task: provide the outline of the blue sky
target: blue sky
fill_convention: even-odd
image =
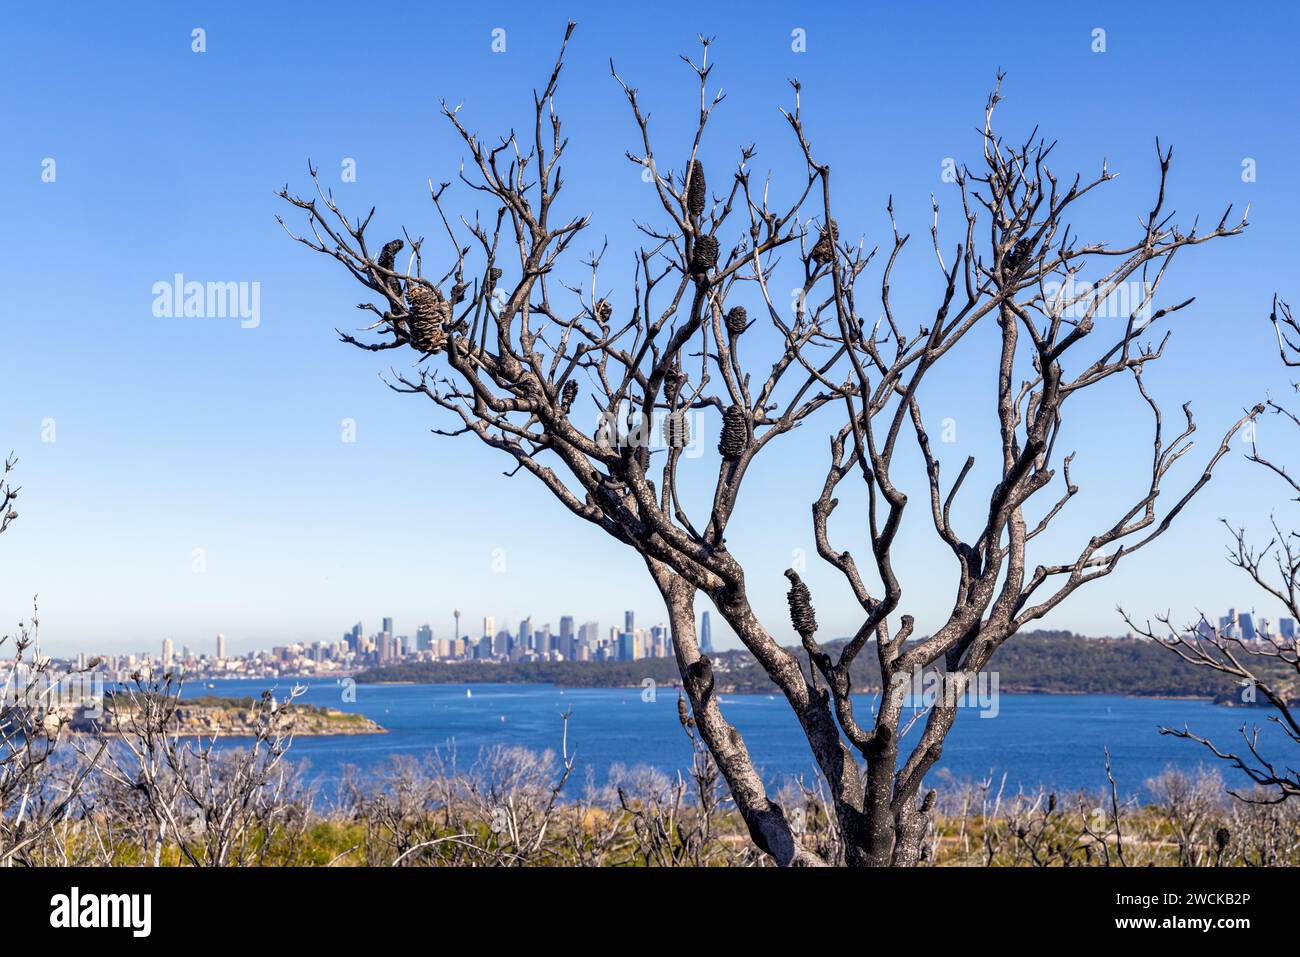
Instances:
[[[45,641],[52,652],[156,650],[162,637],[206,649],[220,630],[236,652],[292,640],[335,638],[359,618],[370,631],[388,614],[403,633],[428,620],[445,637],[456,605],[468,621],[620,620],[626,607],[650,624],[664,617],[636,556],[567,516],[536,483],[502,476],[506,464],[490,450],[430,435],[438,410],[380,384],[393,354],[366,355],[338,344],[332,330],[357,324],[358,287],[338,268],[289,241],[274,220],[281,185],[304,190],[310,157],[351,212],[378,205],[378,231],[435,234],[426,181],[452,179],[463,154],[437,113],[439,98],[462,103],[466,123],[488,135],[525,122],[569,15],[579,21],[558,100],[570,139],[567,212],[596,214],[582,253],[609,238],[614,259],[627,260],[649,196],[622,152],[638,143],[607,61],[642,92],[668,157],[688,149],[694,79],[677,55],[696,53],[695,34],[715,35],[713,81],[729,91],[707,133],[705,162],[725,169],[741,144],[757,143],[755,167],[789,179],[799,160],[777,107],[789,105],[788,77],[801,80],[808,131],[834,170],[842,230],[885,241],[887,195],[914,239],[894,280],[901,307],[923,315],[938,295],[927,239],[930,193],[952,206],[939,174],[945,157],[974,162],[985,96],[998,67],[1008,71],[999,126],[1013,140],[1036,124],[1058,141],[1056,171],[1094,173],[1104,156],[1121,175],[1086,207],[1078,223],[1093,237],[1122,241],[1151,206],[1155,135],[1176,147],[1170,201],[1184,224],[1251,203],[1248,234],[1191,251],[1170,273],[1165,303],[1196,295],[1150,385],[1171,415],[1190,398],[1202,428],[1184,480],[1244,405],[1287,389],[1265,320],[1273,290],[1296,298],[1296,89],[1289,68],[1298,18],[1289,8],[1224,9],[1098,4],[981,12],[968,5],[736,5],[666,4],[424,5],[86,4],[8,5],[0,16],[0,178],[4,198],[0,445],[19,456],[20,518],[0,542],[0,620],[17,621],[39,592]],[[1259,529],[1278,493],[1236,450],[1181,525],[1112,580],[1079,594],[1047,623],[1092,634],[1120,632],[1115,606],[1188,615],[1258,602],[1244,580],[1224,563],[1220,515]],[[806,507],[819,483],[829,419],[811,424],[751,480],[728,543],[745,560],[757,607],[784,628],[784,570],[796,548],[812,549]],[[1123,383],[1080,405],[1069,434],[1083,494],[1036,560],[1058,561],[1141,485],[1149,419]],[[929,388],[928,416],[957,418],[958,442],[940,451],[956,466],[970,451],[987,458],[988,374],[975,351]],[[154,316],[152,286],[178,273],[191,280],[260,283],[260,322]],[[924,630],[950,606],[951,571],[932,543],[922,507],[902,539],[905,600]],[[809,566],[826,636],[851,630],[857,619],[837,580]],[[346,157],[356,160],[357,182],[337,181]],[[206,53],[191,52],[192,29],[206,30]],[[1256,160],[1257,182],[1242,182],[1243,159]],[[806,30],[807,52],[791,51],[794,29]],[[492,53],[493,29],[505,29],[506,52]],[[1106,52],[1090,51],[1096,27],[1106,30]],[[343,420],[356,421],[356,442],[341,442]],[[55,160],[55,181],[41,180],[45,159]],[[1267,422],[1260,438],[1290,438]]]

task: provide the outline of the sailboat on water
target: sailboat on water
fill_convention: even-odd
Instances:
[[[466,691],[466,697],[468,698],[472,698],[472,689],[467,688]]]

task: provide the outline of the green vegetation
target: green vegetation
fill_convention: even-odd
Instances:
[[[1066,632],[1023,633],[1002,647],[993,661],[1002,693],[1118,694],[1157,697],[1202,697],[1215,699],[1230,695],[1234,686],[1226,676],[1191,665],[1150,641],[1085,637]],[[548,683],[569,687],[636,687],[649,678],[661,686],[678,684],[680,679],[673,659],[645,659],[632,662],[525,662],[498,664],[480,662],[446,663],[423,662],[388,665],[358,674],[357,682],[468,683]],[[747,651],[721,651],[712,656],[719,689],[726,693],[771,693],[771,682]],[[854,686],[866,694],[880,691],[879,670],[871,648],[854,663]]]

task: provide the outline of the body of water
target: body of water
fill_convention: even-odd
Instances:
[[[643,700],[641,689],[579,689],[513,684],[441,685],[356,685],[354,702],[344,701],[344,689],[334,680],[311,680],[302,702],[361,712],[389,730],[383,735],[297,737],[288,756],[309,762],[310,776],[327,788],[349,764],[363,771],[376,768],[393,755],[419,756],[454,745],[462,768],[469,766],[482,748],[501,743],[560,753],[563,711],[570,711],[568,746],[577,757],[575,781],[582,783],[589,767],[599,783],[612,765],[650,765],[669,772],[690,767],[691,749],[678,721],[675,689],[661,689],[653,701]],[[1269,726],[1264,709],[1228,709],[1207,702],[1094,695],[1002,694],[996,717],[982,718],[976,709],[961,712],[928,783],[1005,777],[1008,791],[1046,786],[1063,792],[1107,788],[1103,749],[1109,747],[1113,769],[1122,793],[1143,795],[1145,782],[1171,764],[1186,769],[1215,764],[1201,745],[1159,734],[1160,726],[1188,727],[1227,749],[1239,750],[1241,724]],[[800,773],[812,778],[815,770],[804,736],[783,697],[763,695],[723,695],[723,712],[743,733],[752,756],[766,778],[775,783]],[[263,680],[191,682],[184,694],[257,695],[269,686],[282,698],[292,683]],[[1219,762],[1226,781],[1240,784],[1245,778]],[[872,703],[866,696],[858,705],[858,714],[868,714]],[[239,739],[230,739],[219,746],[239,746]],[[907,738],[916,741],[920,721]]]

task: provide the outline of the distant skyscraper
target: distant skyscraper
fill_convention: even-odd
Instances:
[[[393,632],[393,619],[390,617],[386,617],[382,619],[382,632],[391,636]]]
[[[433,635],[431,626],[427,623],[417,628],[417,650],[424,651],[432,650],[433,644]]]
[[[497,631],[494,616],[484,616],[482,630],[482,636],[491,636],[495,637]]]
[[[705,610],[702,615],[702,619],[700,633],[700,651],[705,654],[712,653],[713,649],[711,637],[711,628],[710,613]]]
[[[1230,608],[1227,615],[1219,619],[1219,627],[1220,631],[1224,636],[1235,638],[1240,637],[1239,621],[1237,612],[1235,608]]]
[[[624,631],[630,633],[634,632],[634,612],[628,609],[625,613],[625,624]]]
[[[532,650],[533,632],[531,616],[520,622],[517,643],[517,647],[526,650]]]
[[[599,639],[599,623],[594,621],[585,623],[578,628],[578,641],[579,653],[573,657],[581,659],[581,649],[585,648],[590,651],[594,649]]]
[[[216,659],[224,659],[226,655],[225,640],[224,634],[219,633],[216,638]]]
[[[558,650],[569,660],[576,660],[578,657],[576,637],[574,631],[574,621],[572,616],[561,616],[559,626]]]
[[[1240,638],[1244,640],[1252,640],[1256,637],[1252,614],[1248,613],[1241,613],[1239,617]]]
[[[1279,618],[1278,627],[1281,637],[1288,639],[1294,639],[1296,635],[1296,624],[1295,619],[1288,617]]]
[[[172,639],[168,638],[162,641],[162,662],[165,667],[169,667],[172,663],[174,656],[174,645]]]
[[[636,648],[635,637],[633,633],[628,631],[623,631],[618,638],[618,656],[620,660],[627,661],[631,661],[636,660]]]

